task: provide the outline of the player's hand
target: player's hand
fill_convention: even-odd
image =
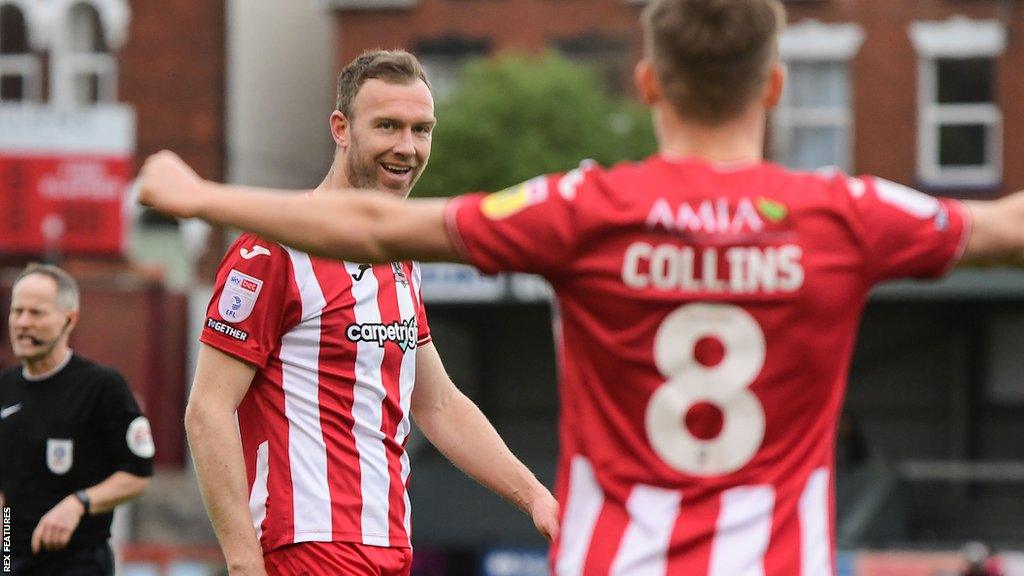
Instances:
[[[37,554],[42,550],[59,550],[66,547],[85,512],[83,504],[72,495],[68,495],[41,518],[32,535],[31,542],[31,547],[33,554]]]
[[[139,203],[171,216],[182,218],[188,218],[196,215],[202,195],[202,179],[175,153],[164,150],[150,156],[145,162],[139,174]]]
[[[555,498],[546,489],[541,494],[534,498],[529,507],[529,512],[538,531],[543,536],[550,542],[558,537],[559,529],[558,517],[559,515],[559,505]]]

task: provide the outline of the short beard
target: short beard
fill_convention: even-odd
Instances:
[[[368,166],[361,163],[361,151],[354,138],[351,140],[345,164],[345,172],[348,183],[351,187],[363,189],[377,189],[376,167],[376,163],[372,163]]]

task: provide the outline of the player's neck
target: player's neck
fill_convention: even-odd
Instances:
[[[61,342],[43,358],[27,360],[23,361],[23,373],[28,379],[39,380],[46,378],[53,375],[65,366],[70,359],[71,355],[71,351],[66,342]]]
[[[655,116],[655,122],[659,144],[659,150],[663,155],[675,157],[695,157],[718,163],[760,162],[764,158],[763,142],[765,126],[764,113],[754,108],[735,120],[720,125],[710,126],[683,119],[671,112],[660,111]]]
[[[323,194],[327,193],[340,192],[354,188],[345,173],[345,167],[341,155],[336,153],[331,167],[324,179],[310,194]]]
[[[319,194],[327,192],[336,192],[347,189],[352,188],[350,184],[343,168],[336,158],[328,172],[321,183],[313,190],[312,194]]]

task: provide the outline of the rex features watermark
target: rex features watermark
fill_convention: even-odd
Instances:
[[[2,573],[12,573],[11,542],[11,511],[10,507],[4,506],[2,510],[3,519],[2,536],[2,552],[3,556]]]

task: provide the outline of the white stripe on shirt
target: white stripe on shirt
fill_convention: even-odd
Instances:
[[[362,543],[366,545],[390,546],[388,514],[390,481],[384,435],[382,431],[383,403],[387,395],[380,372],[385,350],[374,342],[360,341],[356,344],[355,381],[352,413],[354,422],[353,433],[359,455],[362,508],[361,517]],[[371,268],[365,272],[360,280],[353,282],[352,295],[355,301],[354,308],[355,321],[360,324],[380,324],[382,320],[377,298],[378,294],[378,281]],[[345,262],[349,274],[354,277],[360,275],[359,264]]]
[[[262,525],[266,517],[268,493],[267,485],[269,472],[269,458],[268,441],[264,441],[257,448],[255,467],[255,474],[249,500],[249,507],[258,541],[262,538],[263,530]]]
[[[681,493],[677,490],[673,490],[638,484],[633,487],[627,500],[626,505],[630,520],[615,558],[611,566],[611,574],[615,576],[665,576],[667,569],[667,561],[669,542],[680,511]]]
[[[326,448],[321,427],[319,399],[319,356],[321,340],[321,315],[326,303],[308,255],[288,249],[302,305],[301,321],[281,338],[282,383],[285,399],[285,412],[289,425],[289,457],[293,494],[294,542],[330,540],[333,531],[331,511],[331,497],[328,481]]]
[[[830,556],[831,536],[829,525],[829,473],[827,469],[819,468],[810,475],[799,502],[799,509],[801,541],[801,576],[821,576],[833,574]]]
[[[403,445],[410,431],[411,424],[409,417],[411,399],[416,377],[416,363],[417,349],[405,350],[401,363],[399,380],[400,388],[400,405],[402,413],[402,419],[397,428],[395,441],[398,445]],[[402,321],[409,319],[416,320],[416,298],[415,267],[414,270],[414,282],[404,288],[400,283],[396,283],[399,314]],[[401,457],[401,476],[404,506],[404,525],[406,534],[411,536],[411,504],[408,492],[405,488],[410,471],[410,463],[408,453],[403,449]],[[418,340],[418,332],[413,338],[405,341]]]
[[[717,522],[709,569],[708,576],[764,576],[764,557],[769,544],[775,499],[772,486],[743,486],[724,491],[720,497],[721,506]]]
[[[579,576],[583,574],[584,565],[597,520],[604,505],[604,495],[598,484],[593,469],[585,457],[576,455],[572,459],[570,467],[569,488],[565,510],[560,533],[560,540],[558,556],[556,560],[556,575],[561,576]]]

